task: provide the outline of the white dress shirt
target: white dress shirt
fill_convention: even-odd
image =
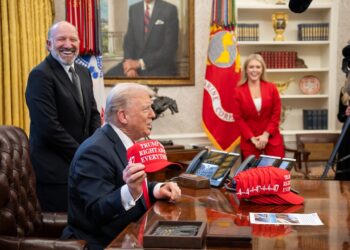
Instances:
[[[127,184],[124,184],[121,189],[121,198],[122,204],[125,210],[127,211],[133,207],[134,207],[137,201],[141,198],[142,194],[134,200],[128,188]],[[121,140],[127,151],[134,143],[124,132],[117,127],[110,123],[109,124],[117,134]],[[160,186],[164,183],[158,183],[154,188],[153,192],[154,194],[159,192]]]

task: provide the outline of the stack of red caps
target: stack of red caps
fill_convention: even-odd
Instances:
[[[304,198],[290,191],[290,174],[288,170],[280,169],[272,166],[270,167],[264,167],[252,168],[241,172],[236,176],[234,178],[236,182],[236,192],[238,199],[242,199],[246,198],[255,203],[260,204],[292,204],[296,205],[304,203]]]

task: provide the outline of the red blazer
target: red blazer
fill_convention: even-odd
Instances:
[[[262,106],[260,112],[258,112],[255,106],[249,90],[248,83],[246,82],[236,88],[234,100],[234,111],[233,109],[234,118],[238,125],[241,136],[241,148],[245,148],[250,141],[251,137],[260,135],[266,130],[270,135],[268,143],[272,145],[276,145],[283,144],[283,139],[280,133],[279,128],[281,109],[281,102],[279,94],[274,84],[269,82],[261,81],[261,90]]]

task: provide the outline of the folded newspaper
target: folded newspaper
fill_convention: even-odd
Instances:
[[[255,224],[270,224],[283,225],[281,224],[288,225],[313,225],[311,226],[323,225],[323,224],[319,217],[316,213],[307,214],[285,213],[250,213],[250,223]]]

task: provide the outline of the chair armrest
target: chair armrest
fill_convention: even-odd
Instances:
[[[39,234],[40,236],[52,238],[59,238],[61,235],[63,230],[67,224],[67,213],[56,213],[42,212],[43,217],[42,218],[43,226],[40,231]]]
[[[296,164],[294,168],[296,172],[300,172],[303,173],[305,178],[308,178],[308,165],[307,167],[308,158],[311,152],[303,148],[299,147],[296,149],[285,147],[285,152],[290,152],[294,154],[293,158],[296,159]],[[302,167],[302,162],[306,163],[305,164],[305,172],[303,172],[301,171]]]
[[[52,250],[82,250],[87,249],[87,242],[83,240],[55,240],[44,238],[29,237],[27,238],[20,238],[9,236],[0,236],[0,249],[13,250],[17,250],[19,249],[24,250],[28,249],[43,250],[51,249]]]
[[[288,152],[294,153],[294,156],[296,159],[298,155],[302,155],[304,157],[304,161],[306,157],[307,160],[308,158],[311,153],[311,152],[307,150],[302,148],[294,149],[286,147],[285,146],[285,151]]]
[[[301,155],[301,151],[297,149],[293,149],[291,148],[285,147],[285,152],[288,152],[293,153],[293,158],[296,159],[297,163],[299,169],[301,169],[301,163],[302,159]]]
[[[295,153],[300,152],[296,149],[293,149],[286,147],[284,148],[286,152],[290,152]]]

